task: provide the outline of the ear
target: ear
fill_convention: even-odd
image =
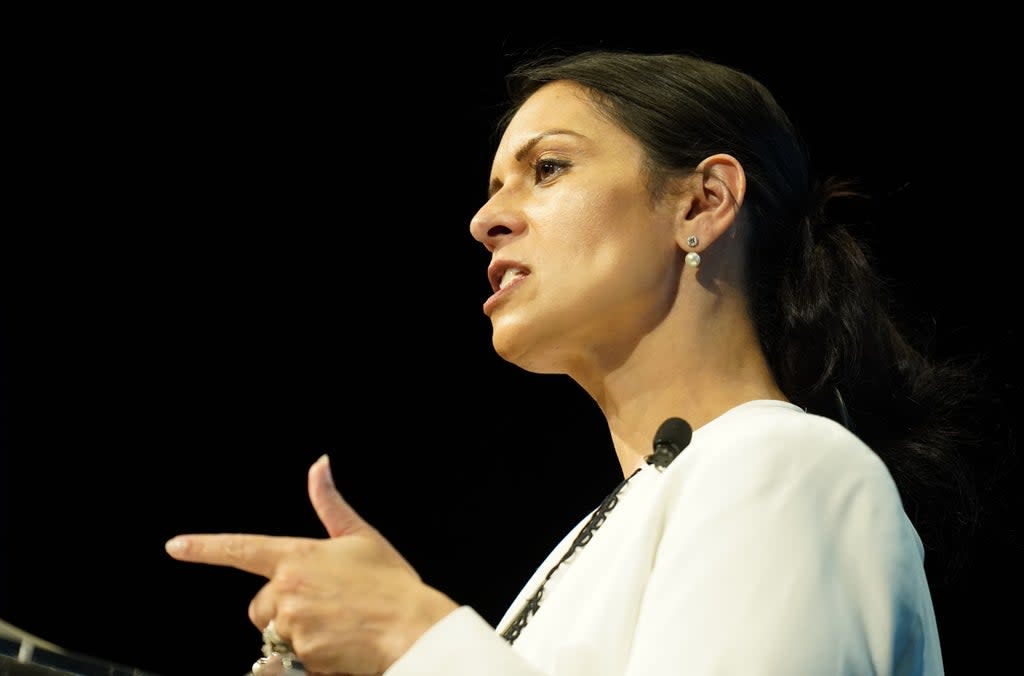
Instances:
[[[687,251],[701,252],[729,231],[735,221],[745,193],[745,173],[737,158],[727,154],[715,154],[702,161],[689,181],[685,199],[680,204],[680,210],[677,221],[676,239],[680,247]],[[696,237],[696,245],[690,242]]]

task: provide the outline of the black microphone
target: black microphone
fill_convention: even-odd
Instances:
[[[657,466],[660,470],[666,468],[685,448],[690,443],[692,436],[692,428],[686,421],[677,417],[672,417],[665,420],[659,427],[653,439],[653,453],[646,457],[646,463]]]

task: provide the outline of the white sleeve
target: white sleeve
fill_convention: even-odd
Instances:
[[[894,483],[878,457],[840,440],[832,453],[818,453],[811,449],[758,448],[757,453],[734,454],[727,450],[687,475],[678,500],[669,512],[638,620],[625,676],[776,676],[838,676],[942,673],[919,539],[906,518]]]
[[[446,616],[418,639],[409,650],[385,672],[383,676],[480,676],[484,674],[495,676],[545,676],[528,664],[475,610],[468,606],[462,606]]]

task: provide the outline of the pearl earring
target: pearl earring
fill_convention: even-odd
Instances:
[[[685,262],[692,267],[696,267],[700,265],[701,257],[697,252],[691,251],[685,255]],[[690,235],[687,240],[687,244],[691,247],[696,247],[699,242],[698,238],[694,235]]]

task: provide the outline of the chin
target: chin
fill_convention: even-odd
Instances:
[[[517,332],[506,327],[499,328],[496,324],[492,331],[492,345],[496,353],[504,360],[517,365],[521,365],[527,351],[524,346],[525,340]]]
[[[535,332],[528,331],[526,326],[505,322],[494,322],[492,337],[492,345],[496,353],[504,360],[532,373],[547,374],[564,373],[564,369],[557,368],[550,359],[545,359],[545,353],[541,346],[543,342]]]

